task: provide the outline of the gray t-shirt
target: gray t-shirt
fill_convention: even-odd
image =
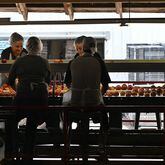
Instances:
[[[71,103],[73,105],[97,105],[101,103],[101,101],[100,96],[101,98],[100,90],[101,72],[101,68],[100,64],[97,59],[91,56],[89,55],[91,54],[85,54],[84,56],[76,57],[71,64],[72,85],[72,90]]]

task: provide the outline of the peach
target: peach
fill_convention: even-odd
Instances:
[[[115,96],[119,96],[119,92],[117,91],[116,91],[112,94]]]
[[[150,89],[149,88],[145,88],[144,92],[146,93],[150,93]]]
[[[139,87],[138,92],[143,92],[144,94],[144,88],[140,88]]]
[[[159,86],[157,89],[157,94],[159,97],[162,93],[163,92],[161,88]]]
[[[163,91],[163,96],[165,96],[165,91]]]
[[[133,87],[133,89],[132,90],[138,93],[138,87]]]
[[[120,94],[120,96],[125,96],[126,92],[125,91],[121,91]]]
[[[156,96],[156,92],[154,91],[152,91],[151,94],[152,97],[155,97]]]
[[[128,85],[127,89],[130,90],[134,89],[133,88],[133,86],[132,85]]]
[[[137,96],[137,92],[133,90],[131,92],[132,97],[133,96]]]
[[[109,89],[110,90],[114,90],[116,88],[114,86],[110,86]]]
[[[111,92],[108,94],[108,98],[109,97],[113,96],[113,92]]]
[[[141,90],[139,93],[139,96],[143,96],[144,94],[143,90],[142,92]]]
[[[2,85],[2,89],[5,89],[9,87],[9,85],[5,83]]]
[[[59,88],[58,87],[55,91],[55,95],[58,96],[61,94],[61,89]]]
[[[127,85],[126,84],[122,84],[122,88],[121,86],[122,90],[126,90],[127,89]]]
[[[131,92],[130,91],[126,91],[126,97],[130,97],[131,96]]]
[[[149,97],[150,95],[150,93],[145,93],[144,95],[145,97]]]
[[[2,63],[6,63],[7,61],[7,59],[2,59],[1,61]]]
[[[117,85],[116,88],[116,90],[121,90],[121,86],[119,85]]]
[[[5,88],[9,86],[8,84],[4,83],[3,86]]]
[[[112,94],[111,90],[107,90],[106,92],[106,96],[112,96]]]

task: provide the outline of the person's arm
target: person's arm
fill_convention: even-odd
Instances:
[[[103,94],[108,90],[109,86],[108,84],[112,81],[111,80],[106,67],[105,62],[101,59],[99,59],[99,61],[101,65],[101,78],[102,90],[102,94]]]
[[[71,62],[79,56],[79,55],[77,52],[76,55],[75,55],[73,60],[69,61],[66,72],[64,80],[65,85],[66,83],[67,88],[70,88],[71,87],[72,79],[70,65],[71,67]]]
[[[101,78],[102,90],[102,94],[104,94],[109,87],[108,84],[109,82],[110,84],[111,80],[108,73],[105,63],[98,52],[95,52],[93,55],[99,62],[101,66]]]
[[[51,71],[50,70],[50,66],[47,60],[46,61],[46,74],[45,81],[48,85],[50,82],[50,75]]]
[[[68,64],[65,76],[64,82],[68,88],[70,88],[72,80],[71,72],[70,65],[71,67],[71,62],[72,62],[71,60]]]
[[[8,59],[10,54],[9,50],[8,52],[9,49],[4,49],[1,54],[1,59]]]
[[[10,69],[7,83],[11,86],[15,88],[15,80],[17,77],[17,71],[18,61],[20,60],[16,60],[13,64]]]
[[[99,53],[97,52],[96,52],[92,55],[95,57],[102,60],[102,59]]]

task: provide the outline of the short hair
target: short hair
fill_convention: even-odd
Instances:
[[[75,46],[77,44],[79,44],[83,43],[83,41],[85,37],[86,36],[79,36],[81,37],[77,37],[74,42]]]
[[[92,37],[85,37],[83,41],[83,51],[86,52],[91,52],[92,50],[92,48],[96,48],[97,47],[97,43],[95,39]]]
[[[23,37],[21,36],[23,35],[18,34],[20,33],[15,32],[13,33],[12,33],[9,39],[9,41],[10,45],[11,45],[16,42],[19,41],[24,41]]]
[[[43,47],[42,41],[37,37],[33,36],[34,37],[30,37],[27,42],[26,46],[28,53],[32,54],[36,54],[41,52]]]

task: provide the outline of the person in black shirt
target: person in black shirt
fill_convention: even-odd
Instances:
[[[30,37],[27,42],[27,45],[28,55],[19,58],[15,61],[10,70],[8,80],[8,84],[14,87],[16,78],[18,78],[18,83],[16,88],[16,92],[15,103],[17,107],[17,115],[16,113],[17,118],[17,122],[21,119],[25,117],[27,117],[26,129],[25,138],[25,142],[23,148],[23,152],[24,154],[23,159],[26,160],[32,160],[33,156],[33,148],[35,141],[35,135],[37,126],[46,120],[45,117],[45,110],[47,110],[48,100],[48,95],[47,84],[49,84],[50,80],[50,67],[47,60],[39,56],[42,49],[42,43],[40,39],[36,37]]]
[[[19,34],[15,32],[16,33],[12,33],[9,39],[10,43],[10,47],[7,48],[2,51],[1,55],[1,59],[11,60],[15,60],[18,57],[22,56],[27,55],[27,53],[26,49],[23,48],[23,44],[24,40],[22,36]],[[8,73],[1,73],[1,85],[5,83],[6,83],[8,75]]]
[[[10,47],[7,48],[2,51],[1,55],[1,59],[14,60],[17,58],[17,57],[26,55],[27,53],[26,49],[23,48],[23,44],[24,40],[22,36],[19,34],[15,32],[13,33],[12,33],[9,40],[10,42]]]

